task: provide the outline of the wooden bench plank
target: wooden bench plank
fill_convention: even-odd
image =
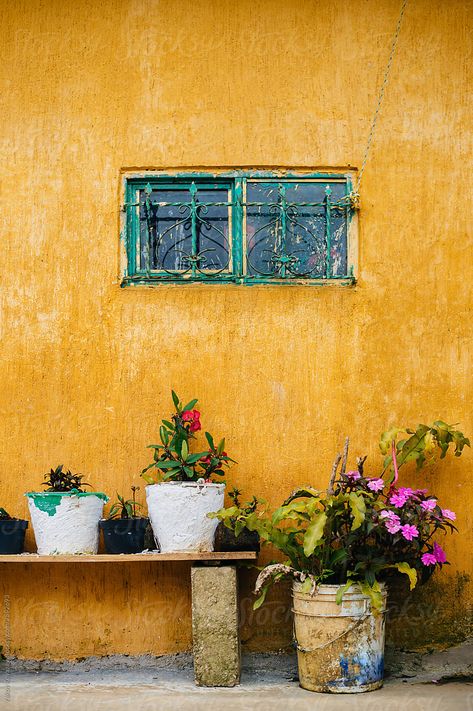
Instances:
[[[0,555],[0,563],[96,563],[119,562],[154,562],[177,561],[254,561],[258,558],[256,552],[177,552],[175,553],[151,553],[129,554],[61,555],[40,555],[36,554]]]

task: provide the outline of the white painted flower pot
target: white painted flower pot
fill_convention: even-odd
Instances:
[[[199,484],[192,482],[164,482],[146,487],[146,494],[149,516],[156,543],[162,552],[184,552],[213,551],[215,532],[219,521],[207,518],[207,514],[218,510],[224,506],[224,497],[225,485],[213,483]]]
[[[96,492],[31,492],[26,494],[38,551],[40,555],[96,554],[98,550],[99,536],[99,529],[98,522],[102,518],[104,505],[109,498],[104,494]]]

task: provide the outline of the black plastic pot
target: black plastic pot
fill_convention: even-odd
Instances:
[[[8,519],[6,520],[0,520],[0,554],[19,554],[23,552],[24,548],[24,541],[26,528],[28,527],[28,521],[17,519]]]
[[[221,552],[250,551],[260,552],[260,539],[259,534],[255,531],[250,531],[244,528],[236,538],[233,531],[229,529],[221,522],[217,526],[215,538],[215,550]]]
[[[148,523],[148,518],[131,518],[127,519],[118,519],[100,520],[99,526],[103,533],[105,548],[107,553],[114,554],[132,554],[139,553],[145,549],[145,542],[144,544],[145,533]]]

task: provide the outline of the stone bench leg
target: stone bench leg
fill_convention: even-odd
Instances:
[[[241,664],[240,651],[238,600],[238,586],[236,566],[225,565],[220,567],[204,566],[194,566],[191,570],[192,596],[192,616],[193,648],[195,681],[198,686],[213,686],[230,687],[239,684]]]

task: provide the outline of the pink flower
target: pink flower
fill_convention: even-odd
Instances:
[[[434,543],[433,550],[433,554],[435,558],[437,563],[443,563],[447,562],[446,554],[445,552],[441,547],[441,546],[436,543]]]
[[[374,478],[369,480],[367,485],[369,490],[376,492],[382,490],[384,486],[384,480],[381,478]]]
[[[419,534],[417,527],[412,525],[406,524],[401,527],[401,531],[403,536],[405,539],[410,541],[414,538],[417,538]]]
[[[412,496],[414,492],[413,491],[410,487],[401,487],[398,489],[398,493],[403,496],[406,500]]]
[[[201,429],[200,416],[200,412],[196,410],[187,410],[182,413],[182,422],[190,422],[190,432],[195,432]]]
[[[385,520],[385,526],[389,533],[394,534],[398,532],[401,528],[400,523],[400,519],[398,515],[393,512],[388,511],[384,510],[380,513],[380,517]]]
[[[398,492],[396,492],[391,495],[389,502],[397,508],[401,508],[406,503],[407,499],[407,497],[402,494]]]
[[[346,472],[346,477],[352,480],[353,481],[357,480],[361,478],[361,476],[359,472],[355,470],[350,471]]]
[[[428,490],[426,489],[417,489],[412,493],[416,496],[424,496],[427,494]]]
[[[401,529],[400,523],[391,520],[387,520],[385,523],[386,528],[388,532],[394,535],[396,533]]]
[[[434,510],[437,504],[437,500],[435,499],[428,499],[426,500],[421,502],[420,506],[424,511],[428,511],[430,512]]]
[[[456,514],[452,511],[448,509],[442,509],[442,516],[446,519],[453,521],[457,520],[456,519]]]
[[[421,560],[424,566],[426,566],[435,565],[437,561],[435,556],[431,553],[424,553],[421,558]]]

